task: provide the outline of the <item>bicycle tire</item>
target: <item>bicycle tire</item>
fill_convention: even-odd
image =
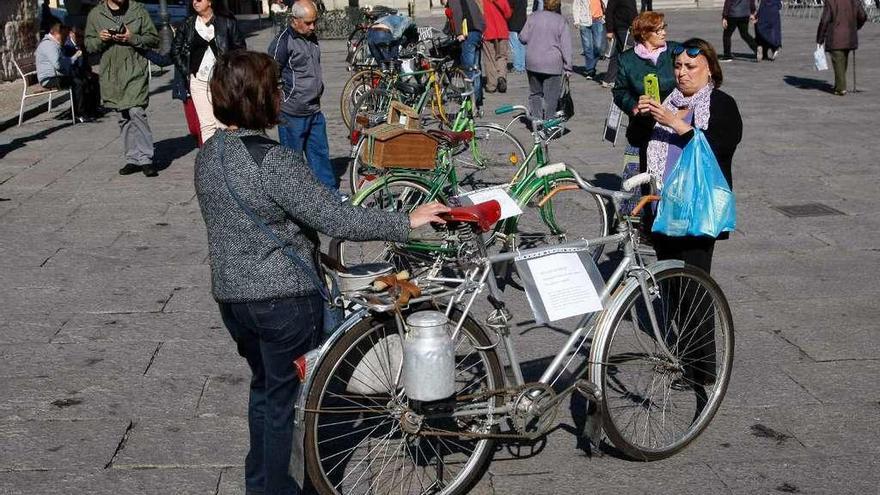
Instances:
[[[354,116],[361,112],[372,114],[386,115],[389,108],[391,101],[396,99],[395,93],[383,87],[377,87],[366,90],[353,104],[350,110],[351,119],[354,119]]]
[[[452,124],[460,110],[463,99],[461,94],[467,89],[466,74],[458,67],[453,67],[440,72],[440,103],[435,101],[436,95],[432,93],[431,110],[431,116],[440,123],[441,127]]]
[[[652,461],[666,458],[686,447],[708,426],[721,404],[729,382],[734,352],[733,320],[726,298],[716,282],[703,271],[690,266],[663,269],[646,282],[657,292],[651,296],[661,334],[675,359],[668,359],[652,333],[643,293],[639,284],[631,284],[617,296],[600,324],[591,357],[591,379],[598,387],[601,395],[604,429],[611,443],[628,457],[637,460]]]
[[[365,69],[357,72],[351,76],[344,86],[340,98],[340,110],[344,123],[350,131],[352,128],[353,116],[352,109],[357,100],[368,90],[374,88],[374,78],[382,76],[380,71],[372,69]]]
[[[377,208],[387,211],[398,211],[409,212],[417,206],[424,203],[429,194],[431,189],[429,185],[410,178],[390,177],[381,184],[368,192],[355,196],[352,200],[353,205],[368,208]],[[340,263],[349,266],[357,264],[377,262],[389,262],[401,269],[411,269],[406,252],[398,248],[396,243],[385,241],[346,241],[340,241],[339,251]]]
[[[516,245],[507,248],[524,249],[574,240],[581,238],[590,239],[608,235],[610,226],[607,205],[602,197],[579,188],[561,191],[542,207],[537,206],[545,194],[558,186],[569,185],[576,185],[575,179],[564,177],[549,180],[546,190],[542,187],[535,189],[523,203],[523,213],[515,219],[516,224],[515,235]],[[592,256],[596,260],[600,257],[604,246],[598,245],[590,248]]]
[[[527,154],[523,146],[516,137],[497,124],[479,124],[473,126],[474,135],[471,142],[464,146],[453,155],[452,160],[459,178],[459,185],[467,190],[474,190],[508,183],[516,170],[517,166],[523,162]]]
[[[369,60],[371,57],[366,39],[368,28],[364,26],[356,26],[348,36],[347,45],[347,54],[346,61],[349,68],[363,67],[369,65]]]
[[[401,431],[400,412],[411,406],[402,388],[394,386],[394,377],[400,364],[400,339],[392,314],[371,314],[358,323],[327,351],[327,355],[318,368],[306,403],[304,448],[306,467],[312,483],[320,494],[383,494],[426,493],[425,480],[432,486],[438,482],[443,488],[430,492],[450,495],[465,493],[479,480],[494,453],[494,440],[483,439],[433,437]],[[499,359],[486,332],[468,315],[463,323],[456,345],[456,396],[503,388],[504,378]],[[473,431],[495,432],[497,428],[487,416],[464,421],[425,419],[429,426],[443,425],[450,432]],[[491,397],[488,405],[496,405],[499,399]],[[460,317],[461,313],[455,309],[452,318]]]

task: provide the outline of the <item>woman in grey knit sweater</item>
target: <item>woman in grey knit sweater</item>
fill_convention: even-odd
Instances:
[[[376,240],[405,241],[411,229],[442,220],[437,215],[449,209],[437,203],[421,206],[410,214],[367,209],[340,202],[337,195],[317,181],[301,155],[266,138],[264,130],[278,123],[280,100],[278,67],[272,58],[262,53],[236,51],[219,57],[210,83],[215,117],[227,127],[208,141],[196,157],[195,188],[207,229],[214,299],[218,301],[224,323],[252,371],[249,406],[250,449],[245,462],[246,492],[264,494],[299,493],[288,471],[291,453],[294,404],[299,384],[292,362],[315,346],[315,339],[322,326],[323,302],[312,275],[301,269],[243,208],[241,202],[313,271],[318,248],[318,232],[351,240]]]
[[[557,108],[562,86],[562,73],[569,74],[572,70],[572,52],[570,28],[566,19],[559,13],[560,0],[544,0],[544,10],[532,13],[519,34],[519,41],[526,45],[526,67],[529,85],[529,109],[534,119],[546,119],[553,118]]]

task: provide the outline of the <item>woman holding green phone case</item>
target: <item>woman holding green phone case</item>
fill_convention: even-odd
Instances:
[[[702,131],[728,184],[732,188],[732,158],[742,136],[742,120],[735,99],[719,89],[723,80],[721,68],[716,51],[712,45],[701,39],[694,38],[686,41],[671,51],[674,58],[675,89],[660,103],[647,96],[642,96],[638,103],[638,112],[652,116],[655,123],[646,146],[647,171],[651,173],[659,191],[682,154],[683,150],[695,135],[696,129]],[[670,259],[679,259],[710,273],[715,238],[702,236],[667,236],[653,232],[652,239],[659,260]],[[650,230],[651,218],[644,218],[646,230]],[[719,239],[728,237],[727,232],[720,234]]]

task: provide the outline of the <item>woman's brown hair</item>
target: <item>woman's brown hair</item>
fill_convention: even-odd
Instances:
[[[664,14],[654,11],[641,12],[633,21],[632,28],[633,37],[637,43],[641,43],[645,42],[651,33],[660,30],[664,25]]]
[[[543,10],[555,12],[559,13],[559,11],[561,4],[561,0],[545,0]]]
[[[240,128],[262,130],[272,127],[279,122],[279,71],[275,60],[266,54],[251,51],[237,50],[223,55],[216,61],[210,83],[211,96],[214,115],[219,121],[228,126],[236,126]]]
[[[709,72],[715,88],[720,88],[723,81],[723,75],[721,65],[719,61],[717,53],[713,46],[708,42],[699,38],[691,38],[684,42],[672,52],[676,58],[683,53],[687,53],[692,58],[695,56],[688,52],[698,51],[698,55],[703,55],[707,62]]]

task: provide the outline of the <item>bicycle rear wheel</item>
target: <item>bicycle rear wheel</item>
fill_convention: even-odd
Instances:
[[[373,65],[372,55],[369,50],[366,38],[368,28],[361,26],[357,26],[349,35],[347,45],[347,54],[346,61],[348,64],[349,68]]]
[[[311,481],[320,494],[411,494],[434,493],[446,495],[464,493],[478,480],[493,453],[493,440],[469,438],[466,433],[488,433],[496,430],[489,415],[453,418],[447,413],[435,413],[423,418],[419,428],[412,428],[413,414],[420,416],[417,405],[411,402],[397,380],[402,360],[401,339],[391,314],[368,315],[336,343],[318,368],[306,404],[305,427],[305,461]],[[499,399],[479,394],[504,387],[502,369],[497,355],[485,331],[469,316],[465,321],[456,342],[455,411],[471,406],[496,407]],[[449,436],[425,436],[424,431],[439,431]]]
[[[344,85],[340,99],[340,110],[344,123],[348,129],[352,129],[353,116],[352,110],[360,97],[378,84],[378,80],[381,76],[381,71],[370,69],[356,72]]]
[[[617,297],[603,326],[598,332],[591,358],[591,380],[598,385],[602,396],[605,432],[614,445],[634,460],[656,460],[668,457],[684,448],[704,430],[716,413],[726,392],[732,367],[734,347],[733,321],[728,303],[721,289],[705,272],[690,266],[663,270],[648,280],[650,300],[646,302],[645,295],[638,284],[630,285],[628,290]],[[647,309],[653,308],[668,355],[655,337]]]
[[[538,187],[523,203],[523,212],[520,216],[508,221],[516,221],[515,238],[515,245],[510,248],[524,249],[574,240],[582,238],[589,239],[609,235],[609,218],[604,200],[599,196],[579,188],[572,178],[559,178],[548,181],[547,187]],[[559,186],[574,186],[571,190],[561,190],[542,206],[538,205],[546,194]],[[603,250],[603,246],[599,245],[591,248],[591,253],[594,259],[598,259]],[[511,228],[504,226],[505,234]]]
[[[510,133],[496,124],[481,124],[474,126],[474,136],[472,141],[461,148],[452,158],[459,180],[459,185],[466,190],[474,190],[508,183],[518,167],[526,157],[526,151],[520,142]]]

